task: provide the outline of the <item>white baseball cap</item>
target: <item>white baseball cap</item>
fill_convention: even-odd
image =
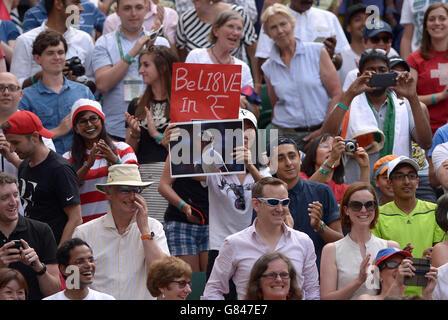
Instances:
[[[405,156],[399,156],[399,157],[395,159],[390,161],[388,167],[387,176],[388,174],[388,179],[390,179],[391,174],[398,165],[403,164],[407,164],[413,167],[416,171],[417,172],[419,171],[419,167],[417,163],[417,162],[410,158]]]
[[[255,127],[256,129],[257,127],[257,120],[254,114],[250,111],[246,109],[241,109],[240,107],[239,112],[239,119],[246,119],[250,120]]]

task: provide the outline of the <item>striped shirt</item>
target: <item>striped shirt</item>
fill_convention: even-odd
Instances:
[[[89,244],[92,249],[94,255],[96,266],[96,270],[93,283],[89,287],[94,290],[106,293],[113,296],[118,300],[154,300],[155,298],[151,296],[146,286],[147,274],[147,270],[145,262],[145,255],[141,238],[141,233],[134,217],[124,233],[120,235],[117,229],[111,212],[109,211],[106,215],[79,226],[75,230],[73,236],[80,238]],[[148,217],[149,228],[155,235],[154,240],[165,254],[170,255],[165,234],[161,223],[155,219]]]
[[[109,206],[108,202],[106,199],[106,195],[100,192],[95,188],[95,184],[102,184],[107,182],[108,170],[108,164],[106,159],[101,157],[97,157],[93,165],[85,176],[83,184],[79,187],[80,193],[83,223],[99,217],[107,213]],[[132,148],[127,143],[113,141],[121,163],[138,164],[136,156]],[[68,151],[62,156],[70,162],[73,162],[71,151]],[[87,150],[84,159],[85,163],[88,159],[90,154],[90,150]]]
[[[180,49],[185,49],[189,52],[196,48],[205,48],[213,46],[207,39],[213,25],[202,22],[199,18],[195,10],[191,10],[186,12],[179,18],[179,22],[177,26],[176,39],[176,47]],[[240,46],[230,53],[232,55],[244,61],[242,45],[250,46],[257,41],[257,36],[254,27],[252,23],[245,13],[243,8],[239,6],[233,5],[229,9],[239,12],[243,18],[243,36],[241,40]]]

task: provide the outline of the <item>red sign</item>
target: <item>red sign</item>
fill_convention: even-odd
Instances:
[[[173,68],[171,98],[171,122],[185,122],[193,120],[206,120],[237,119],[239,110],[241,85],[241,65],[205,64],[181,63],[174,63]]]

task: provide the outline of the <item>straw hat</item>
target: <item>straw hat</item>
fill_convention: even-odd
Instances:
[[[105,187],[108,186],[119,185],[130,186],[143,187],[145,188],[150,186],[155,181],[146,182],[142,182],[141,178],[140,173],[136,164],[118,164],[108,167],[108,174],[107,183],[103,184],[96,184],[96,189],[101,192],[105,193]]]

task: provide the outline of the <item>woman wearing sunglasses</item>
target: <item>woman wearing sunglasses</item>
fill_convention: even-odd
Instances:
[[[192,271],[190,265],[177,257],[172,256],[168,256],[153,262],[148,272],[147,283],[147,287],[152,296],[157,297],[158,300],[185,300],[192,290],[191,287],[192,286],[191,279]]]
[[[302,295],[301,291],[298,286],[296,276],[296,271],[289,258],[278,252],[273,252],[262,255],[253,265],[247,287],[246,300],[302,300]]]
[[[375,294],[375,290],[371,284],[371,279],[367,277],[369,273],[368,268],[379,250],[390,247],[400,247],[396,241],[380,239],[373,235],[370,230],[376,225],[379,213],[378,202],[377,196],[374,189],[370,184],[359,182],[351,185],[344,193],[340,206],[341,223],[343,227],[350,231],[344,238],[335,242],[325,245],[322,252],[320,272],[321,280],[321,299],[341,300],[356,299],[362,294]]]
[[[409,252],[396,248],[386,248],[379,251],[377,255],[374,264],[379,268],[379,278],[380,288],[377,295],[362,294],[359,298],[359,300],[383,300],[387,297],[394,296],[403,297],[406,286],[405,286],[404,281],[406,277],[414,277],[416,268],[413,265],[412,261],[406,258],[412,258],[412,256]],[[430,271],[425,274],[425,276],[428,280],[427,285],[423,287],[422,294],[423,299],[429,300],[433,300],[433,294],[437,281],[437,268],[431,266]]]
[[[83,223],[99,217],[103,215],[108,211],[109,205],[105,195],[95,189],[95,183],[106,183],[108,174],[108,168],[110,165],[123,163],[132,164],[138,164],[136,156],[133,150],[128,144],[121,142],[113,141],[106,131],[105,122],[105,117],[100,104],[96,101],[85,99],[79,99],[72,107],[71,114],[72,124],[74,133],[72,146],[71,150],[66,152],[63,157],[72,163],[77,172],[81,201],[81,206]]]

